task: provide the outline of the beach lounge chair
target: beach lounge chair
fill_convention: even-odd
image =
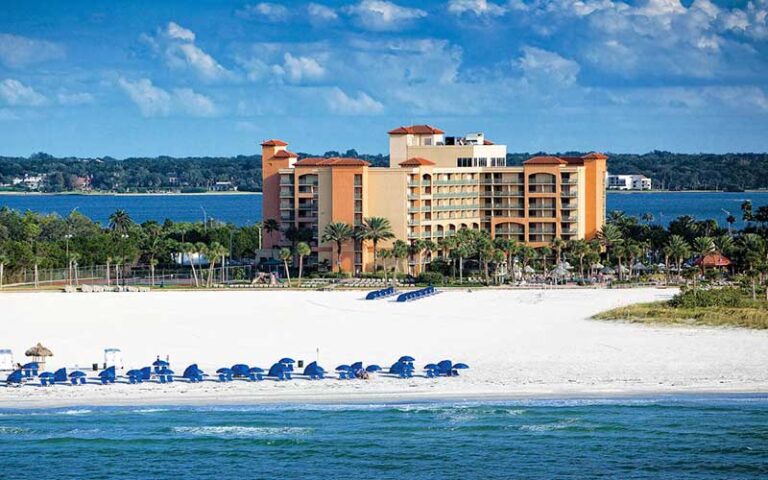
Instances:
[[[325,371],[322,367],[318,365],[316,361],[312,361],[314,362],[309,363],[304,370],[304,375],[308,376],[312,380],[318,380],[324,378]]]
[[[40,381],[41,386],[52,386],[54,383],[54,373],[50,372],[43,372],[38,377]]]
[[[169,362],[162,360],[158,356],[156,360],[152,363],[152,366],[154,370],[154,373],[159,373],[163,367],[164,368],[165,368],[170,366]]]
[[[228,368],[221,368],[216,371],[220,382],[231,382],[233,379],[233,373],[232,369]]]
[[[99,377],[103,385],[110,383],[115,383],[116,377],[116,371],[114,365],[106,369],[99,372]]]
[[[204,371],[200,370],[197,364],[190,364],[184,371],[182,376],[186,379],[191,383],[201,382],[203,379]]]
[[[351,368],[349,365],[343,364],[345,365],[340,365],[335,368],[337,369],[335,369],[338,374],[338,379],[341,380],[349,379],[353,378]]]
[[[250,380],[255,381],[262,381],[264,377],[263,373],[265,373],[263,369],[259,367],[251,367],[248,372],[248,376]]]
[[[23,376],[26,378],[32,378],[38,376],[39,366],[39,362],[31,362],[22,366],[21,370],[23,371]]]
[[[64,383],[68,382],[68,374],[66,368],[60,368],[54,372],[53,382],[56,383]]]
[[[6,382],[6,386],[21,386],[23,379],[23,372],[20,370],[15,370],[7,377]]]
[[[162,383],[173,383],[173,376],[175,372],[167,367],[162,367],[156,374],[161,384]]]
[[[288,372],[285,364],[279,362],[272,365],[268,373],[268,377],[273,377],[277,380],[281,381],[286,380],[291,380],[290,372]]]
[[[144,379],[144,374],[142,369],[133,369],[126,372],[130,384],[143,383]]]
[[[231,367],[232,373],[234,378],[240,378],[249,379],[249,366],[245,364],[236,364]]]
[[[76,370],[69,374],[70,383],[74,386],[80,385],[84,385],[86,382],[86,377],[87,377],[86,373],[82,371]]]

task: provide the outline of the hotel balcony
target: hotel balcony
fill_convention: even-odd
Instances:
[[[292,198],[294,197],[294,193],[293,189],[281,189],[280,193],[280,197],[283,198]]]
[[[551,183],[547,184],[539,184],[529,183],[528,189],[528,193],[541,194],[552,194],[556,193],[556,185]]]
[[[479,183],[477,179],[461,179],[459,180],[438,180],[433,183],[436,185],[476,185]]]
[[[565,190],[561,191],[561,196],[564,197],[574,198],[578,197],[578,191],[574,189],[570,190]]]

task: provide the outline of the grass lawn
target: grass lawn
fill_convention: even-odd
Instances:
[[[697,307],[687,308],[670,306],[667,301],[637,304],[618,308],[597,314],[593,318],[599,320],[614,320],[627,321],[635,323],[681,325],[723,326],[757,329],[768,329],[768,304],[760,302],[763,305],[744,307]]]

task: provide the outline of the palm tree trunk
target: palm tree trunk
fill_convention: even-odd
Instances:
[[[155,275],[155,267],[151,259],[150,261],[150,282],[151,286],[154,286],[155,284],[155,279],[154,281]]]
[[[461,255],[459,258],[459,269],[460,279],[460,283],[463,283],[463,258]]]
[[[111,262],[108,260],[107,259],[106,266],[106,276],[107,286],[110,286],[111,284],[111,274],[110,270],[111,266]]]
[[[191,258],[191,254],[188,254],[188,257],[194,282],[196,287],[199,287],[199,283],[194,263]]]
[[[39,263],[35,262],[34,267],[34,284],[35,288],[39,288],[39,271],[38,264]]]
[[[3,288],[4,270],[4,264],[2,263],[0,263],[0,290],[4,289]]]
[[[377,240],[373,240],[373,258],[374,256],[373,263],[373,271],[374,275],[376,274],[377,270],[377,245],[378,241]]]
[[[342,249],[342,244],[341,242],[337,242],[337,257],[338,273],[341,273],[342,271],[341,253]]]
[[[301,287],[303,272],[303,255],[299,255],[299,266],[298,283],[298,287]]]
[[[287,260],[284,260],[284,265],[286,276],[288,282],[288,286],[290,286],[291,282],[290,276],[288,263]]]

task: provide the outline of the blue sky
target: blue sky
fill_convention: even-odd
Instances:
[[[768,0],[736,1],[614,0],[487,0],[258,2],[207,0],[53,1],[3,0],[0,21],[0,155],[28,155],[39,150],[58,155],[224,155],[256,153],[261,139],[276,137],[286,140],[294,150],[320,153],[332,149],[377,153],[387,151],[386,131],[402,124],[431,123],[457,135],[477,130],[514,151],[599,150],[617,152],[643,152],[655,149],[690,152],[768,151]]]

